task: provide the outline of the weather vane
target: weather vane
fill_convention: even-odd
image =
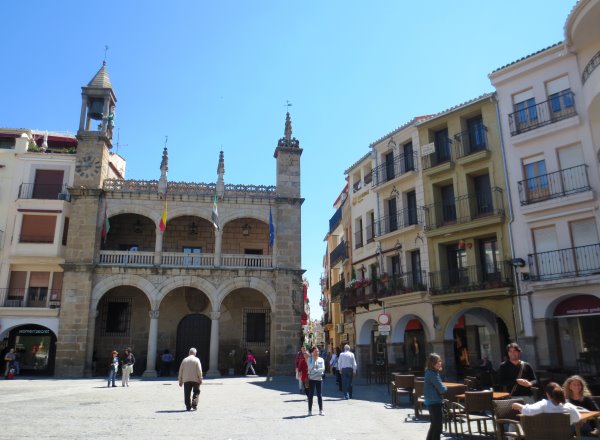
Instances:
[[[167,147],[168,137],[168,135],[166,135],[165,138],[165,149]]]
[[[293,104],[290,102],[289,101],[289,100],[286,100],[286,104],[284,106],[288,108],[289,111],[289,106],[290,108]]]
[[[104,63],[106,63],[107,52],[109,48],[109,46],[107,45],[105,45],[104,54]]]

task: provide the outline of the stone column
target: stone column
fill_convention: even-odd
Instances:
[[[96,320],[99,314],[99,310],[90,310],[90,317],[88,323],[88,330],[86,346],[86,357],[84,369],[84,377],[93,377],[95,373],[93,364],[94,342],[95,330],[96,324]]]
[[[146,369],[143,374],[143,377],[157,377],[157,372],[155,367],[156,363],[157,342],[158,332],[158,324],[159,310],[150,310],[149,313],[150,321],[148,342],[147,357],[147,365]]]
[[[220,266],[221,264],[221,259],[222,237],[222,231],[220,228],[219,230],[215,230],[215,240],[214,261],[214,266]]]
[[[160,231],[160,228],[156,228],[155,246],[154,263],[155,266],[160,266],[162,262],[162,249],[163,237],[163,233],[164,232]]]
[[[221,377],[220,372],[218,368],[219,342],[219,320],[221,313],[218,311],[213,311],[210,313],[211,323],[211,329],[209,362],[210,368],[206,373],[206,377]]]

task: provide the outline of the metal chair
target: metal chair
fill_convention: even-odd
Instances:
[[[413,399],[414,409],[414,413],[412,416],[410,413],[406,416],[405,421],[413,420],[411,421],[422,420],[423,416],[422,412],[425,407],[425,400],[423,395],[424,393],[424,380],[415,378],[414,384]]]
[[[519,431],[521,428],[519,424],[518,411],[512,409],[512,403],[518,403],[522,404],[524,403],[523,399],[515,398],[516,399],[493,400],[492,404],[494,409],[496,430],[496,440],[505,440],[507,437],[511,439],[522,439],[522,431]],[[519,425],[518,429],[515,426],[515,431],[507,431],[505,427]]]
[[[524,435],[527,440],[567,440],[581,437],[574,435],[570,423],[570,418],[569,414],[555,413],[544,413],[531,416],[521,416],[521,425]]]

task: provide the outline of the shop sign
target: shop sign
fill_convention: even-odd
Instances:
[[[381,324],[378,326],[378,330],[381,334],[383,332],[387,332],[388,335],[391,330],[391,325],[387,324]]]
[[[46,335],[50,334],[50,330],[48,329],[19,329],[16,334],[23,335],[38,335],[42,334]]]
[[[421,146],[421,155],[424,156],[426,156],[435,153],[435,143],[432,142]]]
[[[556,317],[590,315],[596,315],[600,314],[600,299],[591,295],[579,295],[563,300],[555,309],[554,316]]]

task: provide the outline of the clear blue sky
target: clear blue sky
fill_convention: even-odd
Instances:
[[[107,66],[117,97],[116,126],[120,131],[120,153],[127,161],[127,179],[157,179],[165,135],[169,136],[169,178],[173,181],[215,182],[219,150],[225,150],[226,183],[275,185],[275,162],[273,154],[278,139],[283,136],[286,100],[290,101],[294,137],[298,138],[304,151],[302,158],[302,194],[304,198],[302,225],[302,265],[310,284],[309,293],[313,318],[319,318],[320,279],[329,218],[334,214],[333,203],[344,184],[344,171],[369,150],[369,144],[417,115],[435,113],[493,90],[486,75],[493,70],[564,39],[563,25],[576,0],[484,1],[480,0],[364,1],[173,1],[82,2],[73,0],[54,2],[39,1],[4,1],[0,6],[2,26],[0,77],[0,127],[77,132],[81,100],[80,87],[86,84],[100,67],[108,44]]]

